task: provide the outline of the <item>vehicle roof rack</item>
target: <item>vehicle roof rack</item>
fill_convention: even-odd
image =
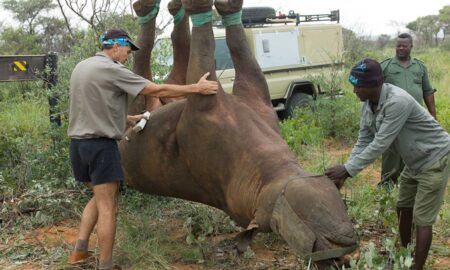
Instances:
[[[267,16],[265,18],[261,18],[261,16],[252,16],[256,10],[246,10],[244,7],[242,20],[244,27],[251,27],[260,26],[266,24],[283,24],[294,23],[297,25],[304,22],[332,21],[339,23],[340,18],[340,14],[339,10],[333,10],[328,14],[312,14],[304,15],[297,13],[291,9],[287,15],[282,14],[276,15],[274,11],[267,13],[267,10],[266,11]],[[263,10],[264,8],[258,8]],[[265,8],[266,10],[270,8]],[[246,14],[247,16],[243,15]]]

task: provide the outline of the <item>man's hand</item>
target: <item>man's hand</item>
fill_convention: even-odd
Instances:
[[[196,86],[198,90],[199,93],[205,95],[212,95],[217,93],[218,86],[218,82],[214,81],[210,81],[206,79],[210,74],[209,72],[208,72],[204,74],[197,83]]]
[[[132,126],[135,126],[138,121],[144,118],[144,114],[141,114],[137,115],[127,115],[127,123]]]
[[[345,182],[346,178],[350,177],[350,176],[345,167],[346,166],[340,165],[336,165],[338,166],[331,167],[327,169],[326,168],[325,175],[332,180],[338,189],[341,189]]]

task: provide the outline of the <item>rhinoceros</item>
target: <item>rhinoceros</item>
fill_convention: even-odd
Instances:
[[[322,176],[316,176],[303,170],[280,134],[277,116],[272,106],[265,78],[246,41],[242,23],[226,26],[226,41],[234,64],[236,76],[231,94],[225,93],[220,86],[216,95],[208,96],[193,94],[184,99],[169,103],[153,111],[145,129],[138,133],[127,132],[129,140],[121,140],[120,149],[125,177],[128,184],[143,193],[174,197],[205,204],[222,210],[244,229],[237,237],[238,250],[245,249],[256,232],[277,232],[301,256],[308,256],[317,261],[340,257],[353,251],[357,246],[357,238],[339,191],[330,180]],[[173,27],[172,39],[174,52],[174,67],[168,78],[169,83],[194,84],[205,72],[210,72],[209,80],[216,80],[214,54],[215,46],[211,21],[204,22],[200,25],[194,25],[191,34],[187,15]],[[149,76],[149,56],[154,40],[154,18],[141,27],[138,42],[143,49],[136,56],[135,71],[144,76]],[[172,0],[169,4],[169,10],[173,16],[183,7],[190,16],[205,14],[212,9],[213,0]],[[216,0],[214,4],[220,15],[226,17],[241,11],[243,0]],[[141,0],[133,4],[137,14],[143,16],[158,4],[156,0]],[[142,111],[143,101],[134,101],[129,111]]]

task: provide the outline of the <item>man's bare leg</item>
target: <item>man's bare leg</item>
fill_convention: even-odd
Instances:
[[[97,207],[95,201],[95,196],[93,196],[86,205],[83,211],[80,224],[77,241],[75,245],[74,251],[71,255],[69,259],[69,263],[76,263],[81,262],[85,260],[89,257],[88,250],[89,239],[92,232],[97,222],[98,214]],[[93,189],[93,185],[90,183],[85,184],[90,188]]]
[[[411,238],[412,233],[413,221],[413,208],[399,207],[397,207],[397,213],[399,224],[399,230],[401,243],[403,247],[407,247],[411,242],[412,236]]]
[[[96,185],[93,187],[94,193],[95,203],[97,207],[98,214],[97,227],[97,235],[100,249],[99,264],[99,269],[103,269],[102,265],[112,265],[112,255],[115,236],[116,228],[117,202],[119,182],[111,182],[103,184]]]
[[[422,270],[425,264],[431,244],[432,240],[432,226],[416,226],[416,243],[414,260],[414,264],[412,268],[414,270]]]
[[[98,212],[97,207],[95,201],[95,197],[94,195],[86,205],[84,209],[82,214],[79,232],[78,237],[79,240],[86,240],[88,241],[93,230],[97,222],[98,216]],[[92,190],[93,190],[93,186],[90,182],[86,185]]]

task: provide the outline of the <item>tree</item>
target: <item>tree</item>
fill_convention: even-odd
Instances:
[[[39,54],[46,53],[50,51],[56,51],[60,53],[67,52],[75,40],[73,34],[66,27],[65,21],[59,18],[46,16],[46,13],[57,7],[52,0],[5,0],[1,3],[5,8],[12,12],[14,18],[20,23],[18,27],[9,27],[0,33],[0,48],[3,54]]]
[[[70,24],[65,9],[69,9],[71,13],[75,14],[80,20],[87,24],[95,33],[98,37],[105,29],[112,27],[128,28],[127,25],[135,24],[130,22],[130,20],[136,20],[132,4],[135,0],[126,1],[122,0],[56,0],[62,15],[65,20],[67,29],[70,29]],[[169,13],[166,7],[169,1],[170,0],[161,0],[159,13],[157,19],[157,34],[164,31],[172,21],[172,17]],[[117,23],[123,21],[127,24],[125,27]],[[137,25],[136,30],[130,31],[134,33],[138,31],[139,27]]]
[[[7,27],[3,29],[0,38],[0,50],[3,54],[7,55],[26,54],[37,54],[41,53],[41,48],[38,35],[34,34],[30,34],[26,32],[21,28],[15,29],[11,27]]]
[[[389,42],[390,42],[391,38],[390,36],[386,34],[381,34],[383,35],[378,36],[376,43],[378,48],[380,49],[384,49]]]
[[[343,28],[342,30],[344,45],[344,62],[349,65],[352,65],[363,57],[366,53],[367,49],[370,45],[369,37],[357,34],[353,31],[349,29]]]
[[[58,4],[63,15],[66,19],[66,16],[63,8],[61,2],[64,1],[65,5],[80,19],[88,24],[94,31],[98,35],[105,30],[106,26],[104,21],[112,14],[117,14],[124,15],[127,13],[128,7],[122,0],[57,0]]]
[[[441,28],[440,21],[439,23],[438,15],[429,15],[417,18],[416,20],[407,24],[406,27],[415,33],[417,37],[418,37],[423,41],[425,46],[433,46],[433,42],[434,40],[434,45],[438,45],[438,34]]]
[[[405,23],[403,22],[398,21],[394,20],[390,20],[388,24],[390,26],[396,29],[396,33],[397,37],[401,32],[402,34],[402,30],[405,26]]]
[[[444,6],[441,10],[440,8],[438,17],[439,21],[440,21],[444,36],[443,39],[445,40],[446,37],[449,33],[450,35],[450,5],[446,5],[448,6]]]
[[[46,18],[41,18],[37,21],[41,29],[40,38],[41,42],[40,43],[44,52],[55,51],[61,53],[70,51],[70,46],[74,44],[74,39],[71,34],[69,35],[68,31],[65,26],[65,21],[62,19],[54,17],[50,17]]]
[[[4,0],[2,4],[4,8],[12,12],[15,19],[23,24],[24,24],[25,30],[28,34],[33,34],[36,32],[35,29],[37,23],[37,19],[42,16],[43,13],[52,9],[56,7],[52,0]]]

